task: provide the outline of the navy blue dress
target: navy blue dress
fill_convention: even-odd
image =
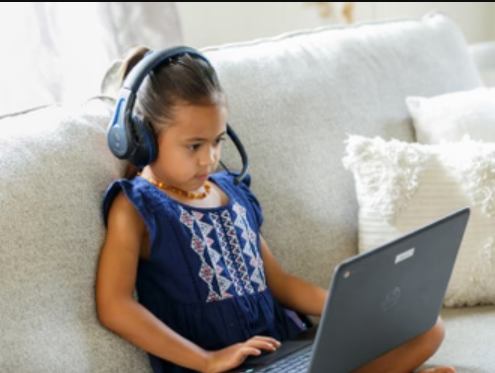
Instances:
[[[112,183],[106,190],[103,205],[105,225],[111,204],[117,194],[122,191],[138,211],[148,229],[150,237],[150,260],[139,260],[136,285],[139,302],[172,329],[184,337],[207,350],[217,350],[248,339],[256,335],[271,336],[282,341],[296,336],[301,330],[297,323],[275,299],[267,286],[260,246],[259,230],[263,222],[263,216],[259,203],[249,188],[249,174],[240,185],[234,185],[234,176],[224,171],[210,175],[210,181],[217,185],[230,197],[227,205],[211,208],[193,207],[175,200],[145,179],[138,176],[131,180],[120,179]],[[191,371],[149,354],[154,373],[182,373]]]

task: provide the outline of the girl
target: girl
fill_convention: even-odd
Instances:
[[[227,117],[226,99],[213,68],[200,58],[186,54],[163,63],[148,76],[141,86],[135,104],[136,114],[148,119],[157,135],[159,151],[156,160],[138,171],[129,165],[125,179],[117,180],[109,186],[103,201],[107,234],[102,250],[97,274],[96,295],[98,315],[102,324],[149,353],[153,372],[225,372],[238,366],[250,355],[260,355],[261,351],[275,351],[281,341],[294,337],[302,331],[293,313],[286,312],[285,307],[303,314],[321,316],[328,291],[286,273],[280,268],[259,231],[263,221],[263,214],[256,198],[249,189],[249,178],[234,186],[232,175],[224,172],[216,173],[226,129]],[[358,369],[358,373],[409,372],[422,364],[438,349],[443,338],[443,328],[440,318],[438,323],[426,333]],[[140,46],[123,63],[123,78],[141,60],[148,49]],[[443,367],[429,371],[447,373],[456,372],[451,368]],[[139,302],[132,298],[136,286]]]

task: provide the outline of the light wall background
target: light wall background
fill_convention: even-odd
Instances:
[[[254,39],[274,36],[282,33],[321,26],[342,23],[343,19],[337,16],[340,3],[335,3],[336,11],[331,19],[322,17],[318,3],[302,2],[177,2],[177,8],[182,26],[184,44],[199,48],[233,42],[248,41]],[[468,43],[495,40],[495,2],[356,2],[354,10],[354,22],[398,18],[418,18],[432,10],[441,10],[448,14],[459,26],[465,34]]]

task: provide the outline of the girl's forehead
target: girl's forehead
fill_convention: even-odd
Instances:
[[[186,127],[193,127],[196,125],[203,128],[202,124],[208,124],[214,122],[220,122],[226,118],[226,109],[224,105],[195,106],[184,106],[180,105],[174,113],[175,119],[178,125],[182,124]]]
[[[169,129],[182,137],[203,135],[206,137],[221,131],[225,129],[227,121],[227,111],[225,105],[194,106],[190,105],[179,105],[174,112],[174,125]]]

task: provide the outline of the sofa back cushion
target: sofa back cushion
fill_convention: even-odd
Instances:
[[[419,20],[398,20],[344,27],[332,27],[287,34],[280,37],[205,49],[205,53],[215,66],[227,93],[230,111],[229,121],[243,142],[249,155],[253,179],[252,188],[260,200],[266,217],[263,233],[278,260],[285,269],[324,287],[328,286],[334,265],[357,252],[357,204],[352,176],[343,169],[344,141],[348,133],[414,141],[414,134],[405,100],[408,95],[429,96],[481,86],[479,75],[469,55],[464,37],[456,25],[444,13],[432,13]],[[238,156],[233,147],[226,149],[225,157],[230,167],[239,168]]]
[[[96,315],[94,287],[98,257],[105,233],[101,211],[103,193],[108,184],[120,174],[122,165],[114,159],[106,145],[105,132],[114,103],[96,99],[80,107],[64,107],[52,106],[0,118],[0,204],[2,211],[0,215],[0,236],[2,240],[0,247],[0,372],[46,373],[61,372],[88,373],[125,372],[150,372],[148,358],[144,353],[100,325]]]

